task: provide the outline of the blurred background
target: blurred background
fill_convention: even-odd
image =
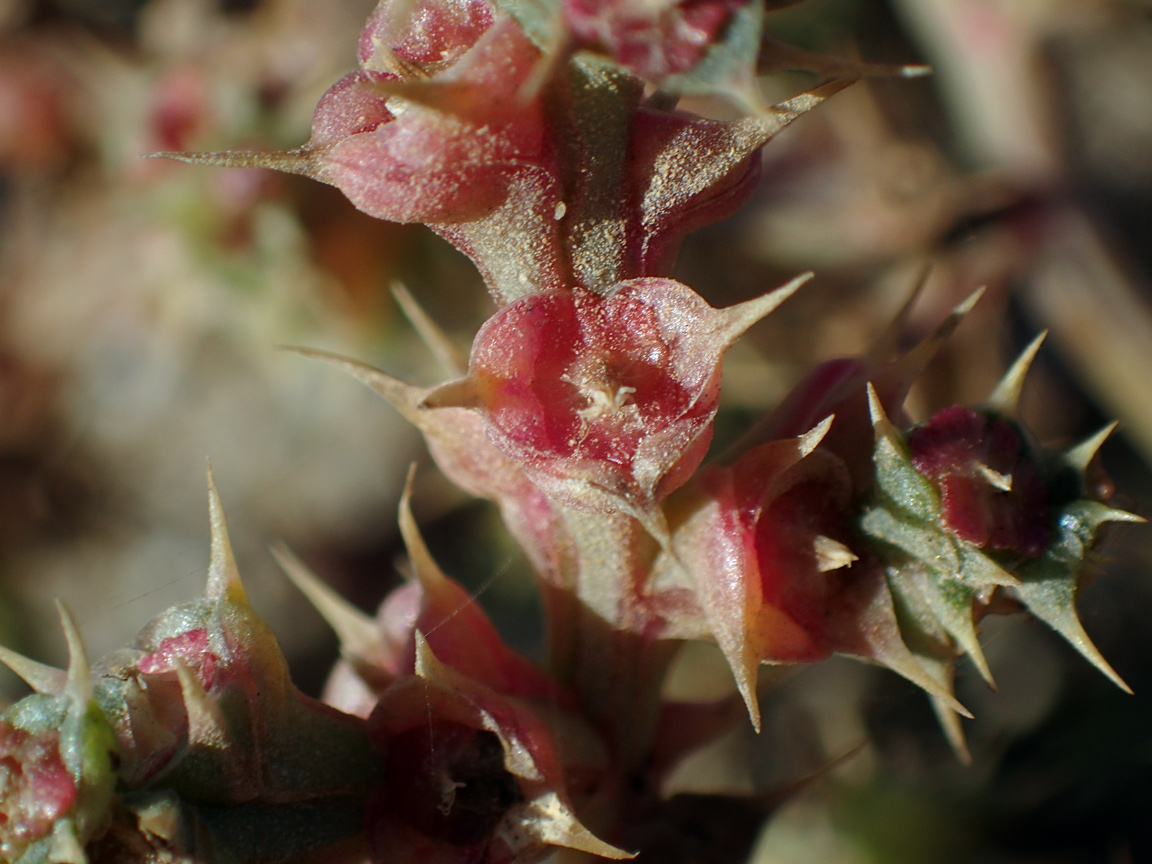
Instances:
[[[439,381],[437,368],[393,302],[388,286],[399,278],[463,349],[492,308],[472,265],[423,228],[372,221],[326,186],[266,172],[198,168],[141,156],[165,150],[288,149],[305,141],[315,100],[355,62],[355,40],[372,0],[0,0],[0,641],[42,660],[64,660],[51,600],[60,596],[75,612],[94,657],[124,642],[160,610],[201,592],[208,558],[205,457],[211,457],[241,569],[256,606],[280,636],[304,689],[318,693],[336,642],[274,567],[266,546],[283,539],[344,594],[369,609],[396,583],[395,500],[410,461],[428,462],[416,437],[385,403],[340,373],[276,346],[322,347],[371,363],[418,385]],[[811,50],[884,62],[931,64],[933,77],[862,82],[829,101],[766,147],[764,186],[741,215],[688,238],[677,274],[717,306],[744,300],[811,268],[818,279],[730,351],[716,445],[731,441],[817,361],[868,350],[928,263],[933,267],[905,334],[911,345],[979,284],[989,290],[911,397],[913,417],[957,401],[980,402],[1018,351],[1041,329],[1051,332],[1026,389],[1024,415],[1047,443],[1072,443],[1117,417],[1122,425],[1103,451],[1121,506],[1149,515],[1152,495],[1152,2],[1133,0],[808,0],[769,15],[772,35]],[[974,765],[957,764],[921,695],[892,675],[840,660],[764,680],[765,733],[736,732],[684,767],[677,788],[776,791],[798,787],[761,836],[756,860],[784,864],[918,864],[922,862],[1152,862],[1152,581],[1152,534],[1135,526],[1110,537],[1100,575],[1079,603],[1088,633],[1138,695],[1124,696],[1041,624],[1017,618],[986,622],[983,642],[1000,690],[993,694],[963,665],[957,693],[979,718],[967,724]],[[517,648],[539,651],[539,617],[528,571],[488,505],[466,500],[428,466],[417,482],[416,513],[444,569],[474,589]],[[730,677],[713,651],[689,650],[671,686],[698,699],[727,692]],[[811,75],[783,74],[764,81],[769,96],[784,98],[815,83]],[[19,687],[5,675],[0,686],[10,699]]]

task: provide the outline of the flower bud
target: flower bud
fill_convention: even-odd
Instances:
[[[38,691],[16,703],[0,714],[0,859],[15,864],[40,864],[45,861],[85,864],[84,845],[103,833],[109,821],[116,777],[115,762],[118,747],[106,717],[93,701],[88,662],[75,625],[63,606],[59,607],[71,657],[67,674],[41,665],[3,649],[0,658]]]
[[[561,5],[564,20],[576,42],[582,47],[599,50],[636,75],[654,81],[688,71],[698,64],[710,47],[720,39],[734,12],[745,4],[740,0],[681,0],[669,3],[653,3],[642,0],[567,0]]]
[[[1003,418],[981,414],[966,406],[953,406],[936,413],[927,422],[912,429],[908,438],[912,465],[935,484],[941,498],[941,523],[946,529],[973,545],[1033,558],[1043,555],[1049,540],[1047,492],[1033,457],[1027,452],[1020,431]]]

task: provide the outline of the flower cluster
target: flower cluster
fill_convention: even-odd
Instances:
[[[420,536],[405,491],[399,522],[410,560],[410,579],[387,596],[374,618],[349,605],[282,548],[278,560],[339,633],[342,655],[321,703],[295,690],[273,635],[252,609],[236,571],[214,485],[211,490],[212,553],[206,597],[162,614],[130,646],[89,667],[66,615],[73,664],[64,674],[5,651],[2,658],[40,692],[0,715],[0,853],[13,862],[149,860],[528,864],[559,848],[615,860],[669,846],[642,826],[677,822],[660,786],[680,759],[725,731],[735,705],[679,705],[663,698],[664,675],[683,640],[711,640],[724,652],[753,725],[760,726],[756,676],[762,664],[811,663],[839,653],[887,666],[928,691],[958,752],[965,753],[951,681],[955,657],[966,652],[988,677],[976,632],[979,621],[1009,598],[1052,626],[1123,687],[1080,628],[1073,600],[1104,523],[1138,518],[1110,507],[1092,461],[1103,434],[1065,453],[1042,449],[1019,418],[1016,404],[1034,344],[982,407],[953,406],[914,426],[902,407],[915,378],[977,299],[973,295],[912,352],[833,360],[817,369],[727,454],[706,464],[720,398],[722,357],[738,338],[801,287],[811,273],[763,296],[720,309],[668,275],[683,235],[735,211],[756,186],[760,151],[774,133],[872,68],[841,61],[841,76],[777,106],[762,106],[753,79],[782,50],[761,32],[766,4],[723,0],[561,0],[536,4],[482,0],[382,0],[359,38],[359,68],[336,83],[317,105],[310,141],[292,152],[182,154],[188,162],[280,168],[332,184],[372,217],[427,225],[473,258],[497,307],[475,337],[467,366],[441,385],[419,389],[357,362],[306,351],[343,367],[386,398],[423,433],[436,463],[463,490],[494,501],[539,576],[549,631],[545,668],[514,652],[465,590],[439,569]],[[675,109],[678,95],[708,91],[752,111],[734,120],[708,119]]]

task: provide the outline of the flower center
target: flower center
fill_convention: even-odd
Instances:
[[[624,409],[633,404],[633,395],[637,392],[637,388],[624,383],[624,378],[614,368],[611,356],[604,352],[597,352],[585,356],[572,365],[562,379],[572,384],[586,403],[585,407],[576,411],[577,415],[582,421],[589,422],[604,419],[617,419],[624,420],[635,415],[638,411],[634,408],[625,415]]]

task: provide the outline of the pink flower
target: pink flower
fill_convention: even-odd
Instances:
[[[503,17],[486,29],[471,27],[452,35],[479,37],[473,45],[430,46],[431,36],[448,37],[429,28],[421,52],[393,50],[394,56],[442,54],[456,58],[432,79],[409,78],[407,90],[398,74],[368,67],[341,80],[321,99],[314,118],[313,137],[307,146],[317,177],[340,188],[356,206],[373,216],[398,222],[449,223],[472,221],[496,210],[521,179],[533,186],[556,187],[551,146],[546,138],[542,108],[538,102],[519,103],[515,98],[516,86],[528,76],[539,54],[516,24]],[[390,83],[399,98],[390,98],[386,89]]]
[[[507,306],[485,324],[475,339],[470,365],[475,390],[497,446],[518,463],[547,494],[579,508],[596,511],[617,510],[639,514],[650,513],[656,502],[684,483],[702,461],[711,439],[713,418],[718,408],[721,358],[729,346],[748,327],[794,291],[799,282],[757,300],[716,311],[686,285],[667,279],[643,278],[621,283],[604,296],[581,291],[530,296]]]

